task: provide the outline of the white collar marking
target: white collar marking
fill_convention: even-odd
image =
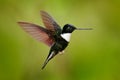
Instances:
[[[60,35],[62,36],[61,37],[67,41],[68,43],[70,41],[71,33],[64,33]]]

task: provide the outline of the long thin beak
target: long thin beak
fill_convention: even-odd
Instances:
[[[76,28],[76,30],[94,30],[91,28]]]

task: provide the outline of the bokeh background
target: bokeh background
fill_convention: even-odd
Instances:
[[[118,0],[0,0],[0,80],[120,80],[120,1]],[[93,28],[93,30],[85,31],[77,31],[73,32],[70,44],[69,45],[66,49],[64,55],[57,55],[54,59],[49,62],[45,69],[41,71],[41,68],[44,61],[49,51],[49,47],[48,47],[42,43],[39,42],[34,39],[29,35],[23,31],[17,23],[19,21],[23,21],[35,23],[44,26],[41,20],[40,14],[40,10],[42,10],[46,11],[55,18],[55,19],[62,28],[64,24],[68,23],[72,24],[77,27],[89,28]]]

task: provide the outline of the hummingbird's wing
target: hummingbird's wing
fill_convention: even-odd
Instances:
[[[54,37],[53,39],[51,35],[50,37],[49,34],[48,30],[42,27],[35,24],[30,23],[26,22],[18,22],[19,25],[27,32],[33,37],[39,41],[43,42],[44,43],[49,46],[51,46],[54,42]]]
[[[61,34],[62,31],[60,27],[56,22],[48,13],[44,11],[40,11],[42,19],[44,24],[47,29],[54,32],[58,34]]]

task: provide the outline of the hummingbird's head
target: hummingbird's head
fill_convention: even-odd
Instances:
[[[67,25],[64,25],[62,32],[63,33],[71,33],[75,30],[92,30],[92,28],[77,28],[74,26],[70,24],[65,24]]]
[[[68,24],[67,24],[65,25],[64,26],[62,32],[63,33],[71,33],[77,28],[72,25]]]

